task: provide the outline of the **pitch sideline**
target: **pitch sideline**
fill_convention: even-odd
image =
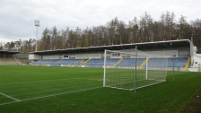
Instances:
[[[38,97],[32,98],[21,100],[15,98],[13,98],[13,100],[16,99],[16,100],[12,102],[8,102],[0,104],[0,106],[3,105],[8,105],[9,104],[22,102],[34,100],[45,98],[57,96],[67,94],[81,92],[92,90],[97,89],[102,87],[95,87],[93,88],[79,90],[71,91],[60,93],[49,95]],[[1,91],[0,93],[1,95]]]

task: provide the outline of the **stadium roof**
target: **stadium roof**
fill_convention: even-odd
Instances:
[[[8,51],[0,50],[0,54],[17,54],[21,52],[18,51]]]
[[[115,50],[128,49],[135,48],[136,45],[139,50],[152,49],[157,49],[174,48],[188,46],[190,47],[190,40],[188,39],[183,39],[181,40],[176,40],[160,41],[152,42],[136,43],[129,44],[115,45],[104,46],[94,47],[90,47],[74,48],[64,49],[50,50],[40,51],[30,52],[30,54],[45,55],[62,54],[78,53],[82,53],[97,52],[104,52],[104,50]]]

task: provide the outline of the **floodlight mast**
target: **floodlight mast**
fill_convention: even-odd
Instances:
[[[38,28],[40,25],[40,24],[39,20],[35,20],[35,25],[37,29],[36,32],[36,42],[35,51],[37,51],[37,38],[38,32]]]

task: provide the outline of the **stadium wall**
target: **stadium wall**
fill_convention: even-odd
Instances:
[[[141,51],[143,52],[147,55],[148,54],[152,54],[160,56],[175,57],[176,57],[190,56],[190,48],[188,47],[179,47],[175,48],[163,49],[148,49]],[[124,52],[129,52],[135,54],[135,50],[134,48],[132,49],[128,49],[118,50]],[[144,54],[142,53],[141,53],[142,56]]]
[[[84,53],[70,54],[64,54],[50,55],[42,55],[30,54],[29,56],[29,60],[33,60],[48,59],[74,59],[89,58],[103,58],[103,53],[101,52],[95,53],[97,52],[93,53],[89,52],[91,53]]]
[[[36,60],[41,59],[42,56],[34,54],[29,54],[28,59],[31,60]]]
[[[91,58],[102,58],[103,57],[103,53],[101,52],[97,52],[99,53],[93,52],[95,53],[82,53],[72,54],[68,54],[69,58],[81,59],[84,58],[84,59]]]
[[[29,59],[31,60],[48,59],[79,59],[96,58],[103,58],[104,54],[104,52],[97,52],[93,51],[95,52],[85,53],[81,53],[69,54],[65,54],[49,55],[37,55],[33,54],[29,55]],[[142,51],[142,52],[138,54],[142,55],[147,56],[147,54],[149,54],[161,56],[173,57],[177,57],[190,56],[190,52],[188,51],[191,51],[187,48],[178,48],[174,50],[172,49],[165,49],[167,50],[161,49],[163,50],[157,49],[149,49],[151,50],[147,49],[146,51]],[[135,52],[134,48],[132,49],[127,49],[117,50],[120,51],[125,52],[129,52],[135,54]],[[113,58],[117,58],[121,56],[116,55],[113,55],[109,57]]]
[[[201,54],[193,54],[195,55],[190,58],[193,59],[191,63],[191,68],[190,66],[189,71],[198,72],[200,67],[198,66],[201,65]]]
[[[194,57],[194,59],[192,67],[198,67],[199,64],[201,64],[201,54],[195,54]]]

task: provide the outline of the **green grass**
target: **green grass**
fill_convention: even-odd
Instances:
[[[20,66],[0,66],[0,92],[3,94],[0,94],[0,113],[69,113],[136,113],[178,113],[182,110],[184,106],[197,91],[201,89],[201,73],[192,73],[188,72],[184,73],[179,72],[175,73],[174,80],[173,79],[173,73],[169,71],[167,78],[167,82],[140,89],[135,93],[134,91],[128,91],[106,88],[102,88],[102,81],[103,69],[81,68],[52,67]],[[16,99],[21,101],[14,100]],[[6,97],[8,96],[12,98]]]

